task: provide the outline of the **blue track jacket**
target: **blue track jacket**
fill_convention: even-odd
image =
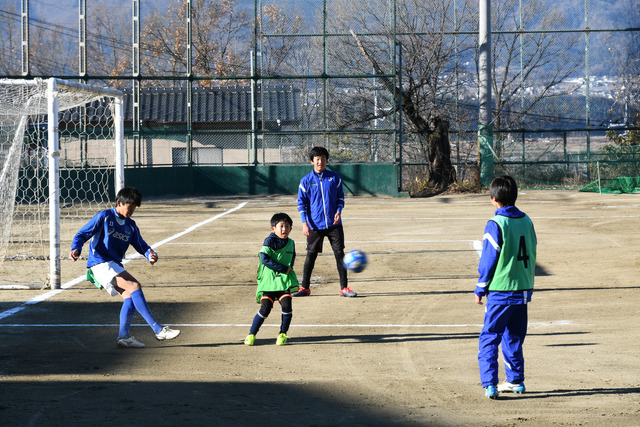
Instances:
[[[85,226],[78,231],[73,240],[71,250],[77,249],[80,253],[85,242],[90,239],[89,252],[87,264],[87,269],[104,262],[113,261],[121,265],[129,245],[133,246],[135,250],[149,259],[150,247],[142,238],[139,230],[134,220],[120,216],[114,208],[98,212]]]
[[[333,227],[333,223],[336,212],[341,212],[344,206],[344,193],[341,179],[337,173],[325,169],[322,173],[317,173],[312,171],[301,179],[298,191],[297,207],[303,223],[307,222],[311,230],[321,230]]]
[[[481,297],[487,296],[487,303],[504,305],[519,304],[526,304],[531,301],[532,290],[509,292],[504,292],[496,291],[488,292],[486,288],[491,279],[494,275],[497,262],[503,243],[501,232],[499,227],[496,222],[489,220],[484,231],[482,252],[478,268],[479,276],[478,282],[475,288],[475,294]],[[507,206],[496,210],[494,215],[501,215],[513,218],[519,218],[524,216],[524,213],[514,206]]]

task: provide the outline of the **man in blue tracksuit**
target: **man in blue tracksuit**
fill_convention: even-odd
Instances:
[[[487,300],[483,330],[480,332],[478,357],[481,381],[487,397],[495,399],[499,392],[508,392],[521,393],[525,392],[523,345],[526,336],[528,319],[527,304],[531,299],[534,283],[534,276],[537,248],[537,241],[533,224],[529,217],[515,206],[517,195],[517,185],[511,176],[502,176],[494,179],[490,186],[490,194],[492,205],[496,208],[495,215],[487,224],[484,231],[482,251],[478,269],[479,279],[474,291],[476,303],[482,305],[482,299],[485,295]],[[501,343],[505,366],[506,381],[498,387],[498,347]]]
[[[294,296],[310,296],[310,279],[318,253],[322,252],[323,240],[326,235],[333,250],[340,279],[340,296],[355,297],[356,293],[348,287],[347,272],[343,264],[344,252],[344,234],[341,219],[341,213],[344,207],[344,194],[341,178],[337,173],[326,170],[329,154],[325,147],[314,147],[308,154],[314,170],[302,178],[299,185],[297,202],[298,210],[301,216],[303,235],[307,236],[307,254],[303,269],[303,277],[299,291],[292,294]]]

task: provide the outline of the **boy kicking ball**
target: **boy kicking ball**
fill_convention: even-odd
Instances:
[[[176,338],[181,332],[160,324],[152,314],[142,291],[140,283],[123,267],[122,261],[130,244],[152,264],[158,261],[158,256],[142,238],[136,224],[131,218],[136,208],[141,205],[142,195],[136,188],[127,187],[120,190],[117,195],[116,207],[99,212],[84,226],[80,229],[73,239],[70,256],[75,261],[79,258],[85,242],[90,239],[87,267],[87,279],[99,288],[104,289],[112,296],[120,294],[124,301],[121,309],[119,335],[115,346],[121,348],[138,348],[146,346],[130,335],[130,327],[134,312],[136,309],[153,330],[158,340],[168,340]]]

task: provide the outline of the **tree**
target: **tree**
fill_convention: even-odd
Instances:
[[[308,63],[305,59],[305,46],[301,37],[286,37],[286,35],[299,33],[305,29],[304,18],[299,14],[291,13],[287,8],[286,2],[265,5],[259,20],[263,56],[262,60],[263,74],[271,75],[276,74],[295,74],[305,70]]]
[[[76,71],[77,58],[74,54],[74,47],[66,43],[60,44],[60,38],[74,33],[74,30],[60,25],[30,17],[29,30],[29,71],[31,75],[65,75],[72,74]],[[22,70],[21,59],[22,40],[21,33],[21,11],[19,2],[7,0],[0,0],[0,69],[6,75],[20,75]]]
[[[543,0],[534,0],[523,2],[520,10],[518,0],[499,0],[492,2],[492,89],[495,106],[494,117],[494,128],[498,130],[518,129],[535,126],[541,127],[537,117],[529,114],[534,113],[540,103],[552,97],[558,97],[566,95],[577,89],[577,85],[561,88],[561,84],[580,68],[580,56],[573,53],[580,36],[573,33],[562,34],[550,33],[516,34],[504,31],[560,28],[566,20],[560,5]],[[497,156],[501,158],[502,148],[501,141],[497,138],[494,148]]]
[[[608,130],[606,133],[607,138],[614,144],[618,146],[636,146],[640,145],[640,131],[636,130],[631,130],[620,134],[614,130]],[[640,127],[640,114],[636,114],[633,126]]]
[[[371,69],[378,75],[391,74],[395,71],[394,56],[394,33],[402,48],[401,78],[396,81],[390,77],[380,77],[382,87],[389,93],[384,101],[387,108],[371,108],[371,89],[360,88],[352,98],[359,97],[357,104],[367,106],[360,109],[343,109],[349,112],[342,121],[346,123],[366,122],[393,114],[401,107],[405,121],[405,138],[403,149],[406,157],[427,162],[427,188],[436,193],[446,190],[456,179],[456,172],[450,159],[449,123],[458,113],[455,109],[456,83],[465,77],[456,73],[457,65],[456,58],[467,55],[474,50],[469,37],[456,37],[446,34],[463,27],[469,20],[471,2],[462,1],[457,4],[457,12],[462,19],[454,22],[453,2],[437,0],[410,0],[398,1],[395,9],[390,8],[394,2],[383,1],[355,2],[344,0],[333,2],[335,8],[331,10],[330,29],[337,33],[351,30],[352,39],[341,39],[339,48],[328,50],[330,62],[346,74],[360,74]]]
[[[264,6],[258,19],[261,55],[260,60],[260,75],[265,76],[301,76],[321,73],[320,65],[322,56],[321,50],[312,37],[290,36],[316,30],[308,27],[304,16],[296,12],[294,5],[288,1],[281,1],[273,4],[268,4]],[[322,127],[321,86],[311,79],[297,79],[290,83],[301,90],[301,121],[300,126],[305,129]],[[302,158],[306,158],[309,147],[304,144],[299,144]],[[269,80],[271,84],[277,83],[286,84],[287,80]]]
[[[633,111],[640,111],[640,39],[634,33],[624,33],[616,40],[610,39],[607,46],[612,58],[611,64],[618,78],[615,82],[614,105],[620,105],[624,108],[625,114],[623,126],[628,126],[632,125],[629,115],[633,115]],[[622,135],[618,135],[614,130],[607,131],[608,138],[617,145],[640,145],[640,136],[638,130],[632,130]],[[640,5],[635,4],[635,10],[628,10],[626,15],[622,19],[622,25],[633,26],[640,16]],[[640,113],[636,113],[633,125],[637,127],[640,126]]]
[[[222,76],[249,75],[247,64],[249,54],[250,22],[246,12],[238,9],[237,0],[222,0],[218,1],[194,0],[192,4],[192,69],[194,74],[200,76]],[[187,68],[187,2],[175,0],[165,9],[156,9],[146,21],[141,39],[144,48],[152,55],[145,55],[141,61],[145,68],[145,74],[156,75],[185,75]],[[203,85],[211,84],[203,81]]]
[[[131,12],[126,8],[115,8],[100,4],[88,9],[87,36],[87,70],[89,74],[108,76],[114,76],[131,75],[132,63],[132,51],[131,42],[132,38],[130,18]],[[109,81],[109,86],[114,88],[123,89],[128,85],[126,80],[116,79]]]
[[[21,43],[20,20],[19,11],[15,11],[15,2],[8,0],[0,0],[0,73],[7,75],[19,75],[21,71],[21,67],[20,63],[21,59]]]

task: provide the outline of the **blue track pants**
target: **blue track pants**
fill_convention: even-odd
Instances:
[[[498,347],[502,343],[502,351],[505,364],[506,381],[518,383],[524,381],[524,369],[523,344],[526,336],[528,319],[527,304],[503,305],[487,304],[483,328],[480,334],[478,358],[481,382],[483,387],[498,384]]]

